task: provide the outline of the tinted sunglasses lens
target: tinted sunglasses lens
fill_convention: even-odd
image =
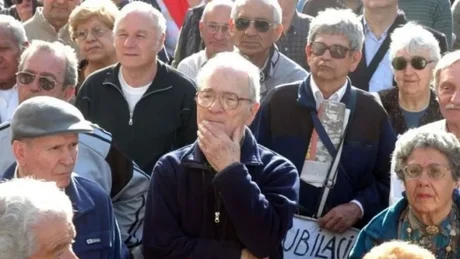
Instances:
[[[407,61],[402,57],[396,57],[398,58],[394,58],[392,62],[392,65],[395,70],[401,70],[405,69],[407,65]]]
[[[235,25],[236,29],[240,31],[245,30],[249,27],[250,23],[250,20],[243,18],[238,18],[237,20],[236,18]]]
[[[20,84],[27,85],[33,82],[35,78],[35,75],[27,73],[26,73],[21,72],[17,74],[17,80]]]
[[[312,48],[311,49],[312,53],[316,56],[320,56],[324,54],[327,49],[327,46],[321,43],[317,42],[316,42],[312,44]]]
[[[40,77],[39,80],[39,84],[40,88],[46,91],[49,91],[53,89],[55,85],[55,82],[52,80],[48,78],[44,77]]]
[[[421,70],[425,68],[427,64],[427,61],[422,57],[413,57],[411,60],[411,64],[414,69]]]
[[[335,46],[330,47],[330,53],[331,57],[337,59],[341,59],[345,58],[347,50],[347,49],[341,46],[333,45]]]
[[[270,29],[270,25],[269,22],[262,20],[255,20],[254,23],[254,25],[257,31],[260,32],[266,32]]]

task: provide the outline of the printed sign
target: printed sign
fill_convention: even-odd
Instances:
[[[341,234],[332,233],[328,231],[320,229],[316,219],[298,216],[296,215],[293,220],[293,227],[288,232],[286,237],[283,241],[284,258],[287,259],[317,259],[343,259],[347,258],[356,240],[359,230],[355,229],[351,229]]]

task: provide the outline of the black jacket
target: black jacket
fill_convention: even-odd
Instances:
[[[363,54],[361,60],[356,69],[356,70],[350,73],[349,76],[354,86],[360,89],[367,91],[369,90],[369,83],[375,71],[368,68],[372,65],[372,61],[367,67],[367,62],[365,56],[365,43],[362,50]],[[392,26],[388,30],[387,38],[389,39],[387,43],[386,40],[382,43],[381,48],[383,48],[383,55],[388,51],[391,40],[391,33],[397,28],[402,26],[408,22],[403,11],[400,10]],[[423,26],[426,30],[430,31],[439,43],[441,54],[447,52],[448,48],[446,36],[442,33],[429,27]],[[362,15],[361,20],[365,19]]]
[[[191,143],[195,141],[197,128],[196,122],[195,87],[194,83],[185,77],[181,73],[160,61],[157,61],[158,67],[157,73],[152,83],[136,106],[132,115],[130,111],[118,79],[120,64],[116,64],[96,72],[89,76],[82,85],[76,99],[76,104],[87,120],[94,122],[112,133],[114,142],[119,145],[120,149],[136,162],[143,171],[150,174],[157,160],[166,153]]]

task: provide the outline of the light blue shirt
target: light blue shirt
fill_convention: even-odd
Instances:
[[[391,62],[389,56],[389,51],[387,51],[381,62],[380,62],[369,83],[369,92],[376,92],[393,87],[393,72],[391,66]],[[387,34],[388,28],[387,28],[379,40],[370,29],[367,24],[366,20],[364,18],[365,50],[364,54],[366,59],[366,65],[369,66],[373,58],[386,38],[391,36]]]

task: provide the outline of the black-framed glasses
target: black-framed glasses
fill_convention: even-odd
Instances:
[[[109,30],[99,27],[94,27],[89,30],[77,30],[75,33],[75,38],[81,41],[86,40],[87,37],[90,32],[95,38],[99,38],[103,36]]]
[[[218,97],[221,107],[225,110],[231,110],[236,109],[241,101],[247,101],[251,102],[252,100],[248,98],[242,98],[237,95],[233,93],[227,92],[218,93],[212,90],[201,90],[196,93],[195,99],[198,105],[204,108],[208,108],[212,106]]]
[[[409,179],[416,179],[420,178],[424,170],[425,172],[426,170],[428,177],[432,180],[439,180],[443,178],[447,172],[451,170],[450,168],[444,165],[438,164],[431,164],[426,167],[422,167],[421,165],[417,164],[410,164],[406,166],[405,166],[403,170],[405,176]]]
[[[35,78],[38,77],[38,83],[40,88],[46,91],[51,91],[57,84],[57,83],[53,78],[46,76],[42,76],[32,73],[22,71],[24,72],[20,72],[16,73],[17,81],[20,84],[24,85],[28,85],[34,82]]]
[[[227,24],[220,24],[212,22],[207,22],[209,23],[205,23],[205,25],[209,33],[214,34],[215,34],[220,30],[225,36],[229,36],[230,34],[229,25]]]
[[[313,42],[311,45],[311,51],[313,55],[318,56],[322,56],[328,49],[332,58],[337,59],[341,59],[345,58],[347,53],[350,49],[344,46],[343,46],[336,44],[329,46],[321,42]]]
[[[414,56],[409,60],[407,60],[403,57],[397,57],[393,58],[392,63],[393,68],[396,70],[404,70],[407,66],[409,62],[414,69],[419,70],[423,70],[428,64],[434,62],[432,61],[427,61],[424,57],[418,56]]]
[[[235,21],[235,28],[240,31],[243,31],[249,28],[249,27],[252,23],[253,25],[258,32],[263,33],[267,32],[272,26],[275,23],[271,23],[265,20],[259,19],[253,19],[253,20],[245,18],[237,18]]]

